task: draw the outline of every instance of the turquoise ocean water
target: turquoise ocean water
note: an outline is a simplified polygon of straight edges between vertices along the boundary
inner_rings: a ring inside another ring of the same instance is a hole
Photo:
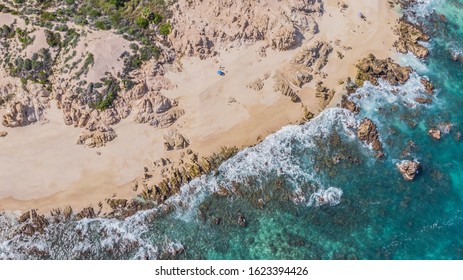
[[[312,122],[299,126],[288,126],[270,136],[257,146],[244,150],[221,166],[217,174],[205,176],[184,187],[181,194],[170,199],[167,205],[139,213],[125,220],[96,219],[50,225],[46,234],[30,237],[18,236],[10,238],[8,228],[14,228],[15,221],[6,215],[0,216],[0,258],[59,258],[128,259],[172,257],[171,252],[180,252],[174,257],[181,259],[463,259],[463,144],[459,138],[463,131],[463,63],[452,60],[451,54],[463,53],[463,0],[421,1],[405,13],[414,21],[422,23],[432,39],[427,45],[432,50],[428,59],[419,60],[410,55],[398,55],[396,60],[402,64],[412,66],[416,71],[405,85],[396,88],[382,82],[378,87],[367,84],[357,92],[362,110],[357,117],[342,109],[328,109]],[[355,127],[365,116],[377,123],[386,158],[376,159],[372,150],[355,138]],[[414,181],[406,182],[394,165],[403,159],[416,159],[424,166]],[[425,96],[419,76],[427,76],[436,88],[432,104],[425,105],[414,103],[414,97]],[[428,129],[443,123],[452,123],[452,129],[437,142],[427,135]]]

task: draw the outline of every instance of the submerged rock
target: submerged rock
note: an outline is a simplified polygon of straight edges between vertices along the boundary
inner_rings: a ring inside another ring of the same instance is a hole
[[[441,131],[439,129],[433,128],[429,130],[428,133],[432,138],[436,140],[440,140],[441,138]]]
[[[421,167],[420,163],[416,160],[405,160],[396,164],[396,165],[400,172],[403,176],[405,180],[410,181],[412,181],[419,172],[420,167]]]

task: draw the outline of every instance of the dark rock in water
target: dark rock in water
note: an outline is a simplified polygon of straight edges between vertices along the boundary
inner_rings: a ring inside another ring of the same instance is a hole
[[[18,220],[18,222],[23,225],[21,225],[17,232],[19,234],[23,234],[31,236],[37,232],[41,233],[42,234],[44,233],[46,228],[49,224],[49,222],[45,217],[44,215],[38,215],[36,211],[36,210],[33,209],[29,211],[22,214]]]
[[[431,38],[424,33],[420,27],[409,22],[402,18],[399,22],[398,26],[395,30],[396,35],[400,38],[393,44],[399,52],[404,53],[411,52],[420,58],[426,58],[429,54],[429,50],[418,42],[423,41],[427,41]]]
[[[419,103],[424,104],[430,104],[432,103],[432,99],[428,97],[427,98],[423,97],[417,97],[419,98],[415,98],[414,100]]]
[[[429,130],[428,133],[432,138],[436,140],[440,140],[441,138],[441,131],[439,129],[433,128]]]
[[[420,81],[424,87],[426,91],[426,93],[431,94],[433,93],[434,87],[433,85],[429,80],[422,78]]]
[[[418,173],[421,166],[419,162],[415,160],[405,160],[396,164],[396,165],[400,172],[403,176],[405,180],[409,181],[413,180]]]
[[[463,63],[463,53],[460,53],[453,50],[450,50],[450,54],[453,61],[458,62],[459,62]]]
[[[240,213],[238,217],[238,225],[240,225],[242,227],[247,227],[247,222],[245,217]]]
[[[365,118],[359,126],[357,131],[357,135],[358,139],[364,142],[368,145],[372,145],[373,150],[377,152],[375,156],[380,157],[384,156],[382,146],[382,144],[379,139],[379,134],[377,130],[376,126],[370,119],[366,118]]]
[[[370,81],[374,85],[378,85],[378,79],[383,79],[387,81],[392,85],[405,84],[408,80],[413,69],[410,67],[403,67],[396,63],[390,58],[384,59],[377,59],[373,54],[369,54],[368,57],[361,60],[356,64],[357,71],[356,80],[356,84],[361,87],[365,81]]]
[[[23,223],[29,220],[30,218],[30,212],[28,211],[24,213],[19,217],[18,221],[19,223]]]
[[[357,106],[354,102],[350,100],[345,96],[343,96],[342,99],[341,103],[341,107],[350,111],[354,113],[359,113],[360,111],[360,107]]]

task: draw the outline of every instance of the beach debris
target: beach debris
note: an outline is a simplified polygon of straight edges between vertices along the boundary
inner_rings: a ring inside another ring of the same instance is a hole
[[[400,162],[396,164],[396,165],[400,172],[403,176],[405,180],[410,181],[412,181],[419,172],[419,170],[421,167],[420,163],[416,160],[404,160]]]

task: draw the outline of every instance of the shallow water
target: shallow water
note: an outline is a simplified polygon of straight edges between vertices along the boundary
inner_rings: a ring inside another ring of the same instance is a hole
[[[403,55],[397,61],[411,66],[417,71],[404,86],[394,87],[382,82],[377,87],[367,84],[357,92],[362,110],[358,117],[342,109],[329,109],[307,125],[289,126],[270,136],[257,146],[245,150],[222,165],[216,175],[203,176],[183,188],[181,195],[169,199],[166,206],[139,213],[125,220],[95,219],[50,226],[46,234],[29,237],[19,236],[9,239],[12,230],[15,226],[14,214],[0,216],[0,258],[89,258],[100,259],[163,258],[167,257],[185,259],[463,259],[463,203],[463,147],[458,135],[463,129],[461,122],[463,118],[463,63],[451,61],[451,52],[463,53],[463,0],[435,1],[420,1],[412,19],[417,22],[422,22],[433,39],[428,44],[431,50],[430,58],[419,60],[409,55]],[[355,128],[364,117],[372,119],[378,126],[386,157],[382,159],[376,159],[372,150],[355,139]],[[405,181],[394,165],[404,159],[417,159],[424,167],[413,182]],[[414,103],[414,97],[425,95],[420,81],[420,76],[427,76],[437,88],[431,106]],[[452,130],[438,142],[427,135],[428,129],[444,122],[453,123]],[[433,11],[445,15],[447,22],[443,22]],[[239,217],[245,220],[246,227],[239,226]],[[224,195],[215,194],[219,188]]]

